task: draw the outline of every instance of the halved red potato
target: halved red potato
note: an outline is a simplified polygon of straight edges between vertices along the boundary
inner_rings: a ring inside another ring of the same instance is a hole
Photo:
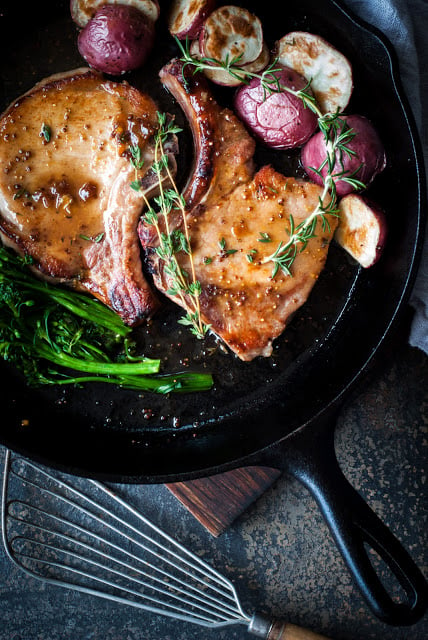
[[[251,133],[269,147],[277,149],[292,149],[303,145],[315,132],[318,120],[314,112],[307,108],[299,97],[285,90],[269,93],[262,85],[260,79],[254,78],[250,83],[241,87],[236,93],[234,101],[234,109],[239,118],[244,122]],[[305,88],[307,83],[305,78],[292,69],[284,68],[274,74],[280,85],[297,92]]]
[[[362,267],[367,268],[374,265],[379,259],[384,248],[387,234],[387,224],[384,212],[376,205],[359,195],[355,194],[349,194],[341,199],[338,206],[339,212],[339,224],[335,232],[335,239]]]
[[[262,25],[258,17],[242,7],[229,5],[220,7],[212,12],[206,20],[200,35],[200,49],[204,57],[212,58],[221,61],[234,59],[239,57],[239,65],[244,65],[255,61],[262,52],[264,42]]]
[[[171,34],[181,40],[186,38],[193,39],[198,37],[206,19],[215,8],[216,4],[216,0],[174,0],[171,4],[168,16],[168,27]]]
[[[245,79],[245,71],[255,73],[260,73],[266,68],[270,61],[270,53],[266,44],[264,44],[261,55],[253,62],[239,68],[243,71],[242,76],[240,76],[239,69],[234,75],[223,69],[219,68],[205,69],[204,74],[207,78],[216,84],[223,86],[234,87],[241,85]],[[193,57],[198,59],[203,57],[200,51],[199,39],[195,39],[190,46],[190,53]]]
[[[146,17],[154,22],[159,18],[160,10],[158,0],[70,0],[70,10],[72,19],[79,27],[83,28],[95,14],[99,8],[107,4],[116,4],[133,6],[141,11]]]
[[[311,83],[311,87],[320,108],[323,113],[343,112],[349,102],[353,89],[353,77],[352,66],[346,57],[320,36],[305,32],[295,31],[287,34],[276,43],[276,52],[279,64],[292,68],[305,77]]]

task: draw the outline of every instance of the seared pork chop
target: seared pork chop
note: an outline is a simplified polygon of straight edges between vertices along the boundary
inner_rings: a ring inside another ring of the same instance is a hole
[[[153,135],[158,126],[156,105],[152,99],[124,82],[119,83],[106,80],[93,70],[82,68],[45,79],[9,106],[0,119],[0,231],[4,243],[33,258],[34,269],[42,276],[88,291],[115,310],[128,325],[135,325],[152,314],[159,304],[142,273],[137,225],[146,198],[156,194],[158,186],[150,181],[148,173],[153,162]],[[141,190],[134,190],[130,184],[141,179]],[[174,158],[170,155],[171,171],[175,169]]]
[[[296,226],[311,214],[317,206],[323,189],[312,183],[285,177],[270,167],[263,167],[252,180],[238,187],[230,194],[217,202],[199,208],[195,215],[190,211],[187,221],[192,243],[192,252],[196,278],[201,284],[200,306],[202,320],[243,360],[248,361],[258,356],[269,356],[272,352],[272,343],[283,331],[289,319],[307,299],[325,263],[331,238],[336,226],[336,219],[332,218],[329,229],[322,230],[319,223],[315,237],[310,239],[305,250],[297,254],[289,276],[279,270],[273,278],[274,264],[264,260],[274,252],[280,242],[286,243],[289,236],[289,215],[292,214]],[[155,285],[168,296],[171,282],[160,261],[156,261]],[[188,255],[181,252],[179,259],[181,268],[190,271]]]
[[[272,343],[282,332],[293,313],[305,302],[325,263],[329,246],[337,221],[333,217],[328,228],[323,230],[319,224],[314,238],[310,239],[305,250],[296,256],[292,269],[292,277],[279,270],[273,278],[274,264],[265,260],[282,243],[286,243],[289,236],[289,217],[292,213],[296,227],[316,209],[323,190],[313,183],[287,178],[269,167],[263,167],[254,177],[252,158],[254,151],[254,143],[238,119],[230,112],[219,108],[202,78],[197,78],[175,61],[160,72],[162,80],[180,103],[189,120],[195,141],[195,160],[184,193],[188,206],[186,220],[190,235],[195,274],[201,285],[200,304],[202,320],[243,360],[248,361],[258,356],[269,356],[272,351]],[[165,264],[155,251],[157,242],[150,227],[142,223],[139,228],[140,237],[145,247],[156,287],[191,313],[192,307],[188,299],[171,295],[171,280]],[[181,269],[191,274],[190,257],[182,251],[177,256]]]

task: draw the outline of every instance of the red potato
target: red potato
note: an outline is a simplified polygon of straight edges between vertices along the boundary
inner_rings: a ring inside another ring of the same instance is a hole
[[[234,75],[223,69],[214,67],[211,69],[205,69],[203,73],[210,80],[216,84],[223,86],[236,87],[242,84],[245,79],[245,73],[240,78],[239,69],[235,75]],[[270,59],[270,53],[266,44],[264,44],[261,54],[255,61],[241,67],[242,71],[249,71],[253,73],[259,73],[264,70],[269,63]],[[190,54],[197,59],[203,57],[200,51],[199,43],[199,39],[195,39],[190,46]]]
[[[168,27],[171,34],[181,40],[186,38],[193,39],[198,37],[203,27],[205,21],[210,14],[215,8],[216,4],[216,0],[174,0],[171,5],[168,16]]]
[[[234,102],[235,111],[253,135],[270,147],[277,149],[289,149],[301,146],[311,137],[317,126],[317,119],[315,115],[309,108],[305,108],[302,100],[285,90],[267,95],[259,79],[253,79],[249,84],[242,87],[237,91]],[[296,91],[304,88],[307,83],[304,78],[293,70],[285,68],[275,74],[281,85]]]
[[[384,212],[376,206],[358,194],[350,194],[341,199],[338,206],[339,210],[339,224],[335,232],[335,239],[362,267],[367,268],[373,266],[379,259],[384,248],[387,234],[387,224]]]
[[[341,116],[341,120],[345,122],[347,127],[351,129],[354,135],[353,139],[345,144],[352,154],[344,153],[337,150],[333,178],[336,186],[336,190],[339,197],[355,191],[355,187],[339,176],[344,174],[355,178],[363,183],[367,187],[373,180],[386,166],[386,157],[383,145],[375,128],[367,118],[359,115]],[[321,186],[328,172],[325,162],[327,155],[326,141],[323,133],[318,132],[303,146],[301,158],[303,166],[310,179]],[[322,166],[321,175],[312,169],[318,169]]]
[[[255,61],[262,52],[264,42],[261,22],[256,16],[245,9],[240,7],[230,5],[220,7],[212,12],[206,20],[200,35],[200,49],[204,57],[223,61],[227,59],[231,60],[239,56],[239,64],[244,65]]]
[[[94,16],[98,9],[107,4],[113,5],[117,4],[131,6],[139,10],[150,20],[156,22],[160,14],[160,8],[158,0],[70,0],[70,10],[73,21],[81,28],[85,27],[89,20]]]
[[[99,71],[112,75],[119,75],[142,66],[152,49],[155,37],[154,21],[149,20],[135,7],[124,5],[106,5],[99,9],[78,36],[78,49],[89,65]]]
[[[353,74],[351,65],[346,57],[320,36],[305,32],[294,31],[287,34],[276,43],[276,52],[279,64],[293,69],[305,77],[311,84],[311,88],[320,108],[323,113],[333,113],[344,111],[349,102],[353,89]]]

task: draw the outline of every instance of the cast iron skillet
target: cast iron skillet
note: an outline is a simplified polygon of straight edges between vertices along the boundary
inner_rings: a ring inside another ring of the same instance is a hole
[[[388,245],[379,264],[363,272],[336,246],[331,247],[327,266],[306,305],[293,319],[282,338],[278,339],[273,357],[244,364],[222,350],[212,337],[198,345],[177,327],[177,310],[168,302],[151,327],[141,329],[137,336],[145,353],[162,355],[166,369],[199,368],[211,370],[217,383],[211,392],[167,398],[93,385],[84,389],[42,390],[28,389],[19,374],[2,363],[2,418],[0,438],[5,445],[43,463],[74,473],[117,481],[148,483],[170,482],[211,474],[240,466],[258,464],[281,468],[299,478],[314,494],[346,562],[373,612],[388,624],[410,625],[423,615],[428,603],[427,583],[405,550],[343,477],[335,457],[333,439],[333,415],[377,353],[408,298],[421,252],[425,188],[421,154],[411,113],[400,88],[394,51],[382,35],[352,16],[334,0],[299,0],[298,6],[282,10],[276,3],[244,3],[262,18],[268,43],[295,29],[312,31],[325,37],[349,58],[354,68],[354,95],[346,113],[362,113],[374,121],[387,149],[388,166],[367,193],[387,211],[389,226]],[[83,65],[76,46],[76,29],[69,17],[68,2],[33,3],[22,22],[18,7],[8,6],[1,17],[2,59],[1,109],[44,76]],[[185,128],[181,113],[157,81],[157,69],[178,52],[160,21],[155,51],[143,71],[128,75],[127,80],[157,97],[160,107],[173,113]],[[406,594],[398,603],[383,586],[369,560],[365,545],[374,549],[388,565]],[[297,154],[270,154],[261,147],[256,154],[258,163],[270,162],[285,173],[301,174]],[[190,158],[191,146],[185,135],[181,141],[183,174]],[[227,90],[218,93],[219,101],[231,100]]]

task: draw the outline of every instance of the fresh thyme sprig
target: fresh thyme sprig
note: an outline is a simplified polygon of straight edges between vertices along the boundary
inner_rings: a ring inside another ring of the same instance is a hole
[[[325,160],[318,169],[311,168],[323,179],[323,191],[314,210],[308,217],[296,226],[292,214],[289,215],[289,238],[287,242],[280,242],[274,252],[265,258],[262,263],[273,262],[272,279],[280,270],[286,275],[291,275],[291,268],[297,255],[305,250],[310,239],[316,237],[317,222],[320,221],[323,232],[331,230],[328,216],[338,217],[336,180],[346,181],[357,189],[362,189],[365,185],[355,177],[359,169],[350,174],[344,169],[343,160],[343,155],[354,155],[354,151],[347,146],[354,137],[356,133],[346,125],[346,121],[340,118],[338,113],[321,115],[318,119],[318,125],[325,138],[327,156]],[[341,166],[338,172],[335,169],[338,159]],[[323,167],[327,167],[326,177],[322,173]]]
[[[316,230],[318,221],[321,221],[323,231],[330,230],[330,224],[327,215],[338,216],[338,211],[333,206],[333,200],[326,205],[323,204],[323,197],[326,191],[325,187],[323,194],[319,199],[319,203],[314,210],[306,219],[296,226],[293,215],[289,214],[289,238],[287,242],[280,241],[275,251],[264,259],[261,263],[273,262],[274,266],[272,271],[271,278],[273,279],[280,269],[285,275],[292,276],[291,268],[298,254],[305,250],[310,239],[316,237]]]
[[[191,54],[188,39],[183,43],[176,38],[182,57],[183,67],[192,66],[195,73],[216,69],[222,69],[246,85],[254,78],[258,79],[264,92],[264,100],[268,95],[284,91],[298,98],[317,116],[319,129],[324,135],[326,147],[326,159],[319,168],[310,168],[321,177],[324,187],[316,207],[309,216],[296,226],[293,216],[289,216],[288,242],[281,241],[273,252],[261,262],[266,263],[272,261],[274,265],[271,277],[274,278],[280,268],[285,275],[291,275],[291,268],[297,255],[305,249],[310,239],[316,236],[317,222],[321,222],[323,231],[330,230],[328,216],[338,216],[336,184],[336,180],[343,180],[356,189],[364,189],[365,185],[357,177],[360,167],[351,173],[344,169],[343,157],[356,155],[348,145],[356,135],[338,112],[323,114],[310,90],[311,80],[299,91],[283,85],[278,74],[282,69],[276,57],[261,73],[252,72],[239,65],[240,55],[232,59],[219,60],[202,56],[197,58]],[[326,177],[322,172],[325,167],[327,168]],[[336,162],[339,162],[340,168],[336,170]],[[247,259],[252,262],[251,254]]]
[[[186,315],[180,319],[179,323],[190,327],[191,332],[198,338],[204,338],[210,326],[202,322],[200,304],[201,285],[196,276],[189,232],[185,212],[186,203],[177,188],[168,163],[168,157],[165,152],[164,145],[168,137],[181,131],[172,121],[168,120],[166,114],[157,112],[159,127],[155,137],[155,144],[154,161],[152,168],[157,177],[159,186],[159,194],[154,200],[154,204],[158,207],[157,212],[146,198],[147,211],[144,216],[145,223],[155,228],[159,244],[156,250],[157,255],[164,263],[164,271],[170,281],[168,295],[177,296],[187,309]],[[181,252],[187,254],[190,265],[190,274],[180,266],[177,255]],[[171,226],[170,216],[172,212],[180,212],[183,230]],[[166,175],[171,186],[166,189],[163,184]]]

